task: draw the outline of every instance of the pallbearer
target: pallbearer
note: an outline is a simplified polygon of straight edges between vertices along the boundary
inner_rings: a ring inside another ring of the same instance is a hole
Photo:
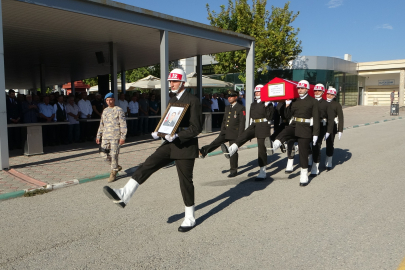
[[[198,98],[191,94],[185,91],[184,83],[186,82],[186,75],[184,71],[180,69],[175,69],[170,72],[168,80],[170,84],[171,91],[177,95],[170,99],[169,103],[176,103],[188,104],[190,105],[180,123],[178,131],[172,136],[166,134],[163,144],[149,157],[145,161],[135,172],[125,186],[119,189],[112,189],[106,185],[103,192],[118,205],[124,208],[129,202],[131,198],[139,186],[145,182],[153,173],[175,161],[179,179],[181,192],[185,206],[185,218],[178,230],[181,232],[186,232],[190,230],[195,226],[194,207],[194,196],[193,173],[194,164],[195,160],[198,156],[198,142],[197,135],[202,131],[201,122],[201,106]],[[157,132],[152,132],[152,137],[158,140]]]
[[[228,101],[230,105],[225,107],[225,112],[222,123],[221,127],[221,131],[217,138],[212,142],[208,145],[204,146],[200,149],[200,157],[203,158],[209,153],[213,151],[224,143],[228,141],[230,145],[234,143],[238,136],[242,134],[245,129],[245,120],[246,114],[245,107],[237,102],[238,96],[238,92],[229,89],[228,94]],[[234,177],[237,175],[238,165],[238,153],[235,153],[230,159],[230,173],[227,177]]]
[[[224,144],[221,145],[222,150],[227,158],[231,157],[237,153],[239,147],[246,143],[248,141],[256,137],[258,145],[258,161],[260,169],[259,175],[257,176],[256,180],[263,180],[266,178],[267,150],[265,144],[265,138],[270,137],[270,122],[273,117],[273,111],[274,109],[272,104],[270,101],[266,102],[262,102],[260,98],[260,91],[264,85],[257,85],[254,91],[255,97],[255,101],[251,104],[250,113],[250,124],[248,128],[243,132],[229,148]]]
[[[300,179],[300,186],[306,186],[308,183],[308,157],[310,150],[310,146],[311,140],[314,145],[317,141],[319,133],[319,121],[313,121],[313,119],[319,119],[318,103],[315,99],[308,95],[308,91],[310,88],[309,82],[305,80],[301,80],[296,87],[300,97],[292,101],[287,99],[286,106],[285,114],[287,118],[291,118],[291,124],[287,127],[279,134],[274,142],[274,150],[278,149],[284,142],[293,139],[298,140],[300,163],[301,168]]]
[[[318,102],[319,115],[319,119],[314,119],[314,121],[318,121],[320,124],[320,132],[316,143],[312,147],[312,154],[313,162],[310,176],[314,177],[319,174],[319,165],[321,157],[321,150],[322,142],[327,132],[327,128],[329,123],[333,122],[334,118],[331,113],[329,103],[325,100],[322,97],[325,91],[324,84],[317,84],[314,88],[314,92],[315,98]]]
[[[332,170],[332,159],[334,151],[334,138],[337,133],[340,141],[342,135],[344,123],[344,119],[343,112],[341,104],[335,101],[334,99],[337,93],[336,89],[330,86],[327,92],[327,100],[330,104],[329,103],[331,117],[335,121],[330,121],[329,123],[327,132],[325,136],[326,140],[326,155],[327,155],[326,159],[325,166],[327,170]]]

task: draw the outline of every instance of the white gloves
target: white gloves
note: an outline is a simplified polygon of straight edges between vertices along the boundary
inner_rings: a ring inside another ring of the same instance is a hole
[[[324,140],[326,141],[330,135],[330,133],[326,133],[325,135],[325,139]]]
[[[151,133],[151,134],[154,140],[155,139],[161,138],[157,135],[158,133],[159,132],[155,132]]]
[[[342,132],[338,132],[338,137],[340,141],[342,134]]]
[[[167,141],[172,142],[178,137],[178,136],[177,132],[176,134],[173,135],[175,136],[166,135],[165,138]]]
[[[268,101],[266,102],[265,103],[266,108],[270,102],[271,101]]]
[[[250,117],[250,124],[248,125],[251,125],[253,121],[252,117],[251,119]]]
[[[317,139],[318,141],[318,136],[313,136],[313,145],[316,145]]]
[[[276,139],[273,143],[273,149],[274,151],[281,147],[282,143],[278,140]]]
[[[288,105],[290,105],[292,101],[291,100],[287,100],[286,103]]]

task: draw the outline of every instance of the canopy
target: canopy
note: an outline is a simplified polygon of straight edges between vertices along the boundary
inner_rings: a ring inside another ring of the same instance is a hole
[[[127,87],[126,85],[127,91],[132,91],[136,89],[136,88],[147,89],[155,89],[156,87],[156,85],[161,83],[159,78],[158,78],[154,76],[150,75],[146,77],[139,80],[135,82],[129,83]]]
[[[205,88],[232,88],[233,90],[233,84],[231,83],[219,80],[213,79],[209,77],[203,75],[202,78],[202,87]],[[187,81],[185,84],[185,88],[197,88],[197,73],[193,72],[187,75]],[[160,89],[162,85],[159,84],[155,86],[157,87],[156,88]]]

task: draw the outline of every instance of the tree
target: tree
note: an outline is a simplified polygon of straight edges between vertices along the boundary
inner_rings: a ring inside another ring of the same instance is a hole
[[[258,71],[267,74],[268,68],[275,69],[282,69],[287,67],[289,62],[295,59],[302,51],[301,42],[297,37],[299,30],[291,26],[299,14],[299,11],[295,14],[289,10],[289,1],[281,8],[272,6],[271,14],[266,8],[267,0],[253,0],[253,6],[248,5],[247,0],[229,0],[227,9],[224,5],[220,6],[222,12],[218,13],[211,9],[207,3],[208,20],[212,26],[244,34],[249,35],[255,38],[255,79],[258,75]],[[226,52],[213,55],[218,64],[214,66],[216,74],[236,73],[240,73],[239,77],[244,83],[246,80],[246,49],[240,51]]]

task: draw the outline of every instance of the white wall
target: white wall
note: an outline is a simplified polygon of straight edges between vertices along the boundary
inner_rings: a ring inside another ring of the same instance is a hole
[[[378,81],[381,80],[395,80],[394,85],[399,85],[400,75],[399,73],[389,73],[387,74],[378,74],[366,75],[358,74],[361,76],[365,77],[365,85],[368,86],[374,86],[378,85]]]

